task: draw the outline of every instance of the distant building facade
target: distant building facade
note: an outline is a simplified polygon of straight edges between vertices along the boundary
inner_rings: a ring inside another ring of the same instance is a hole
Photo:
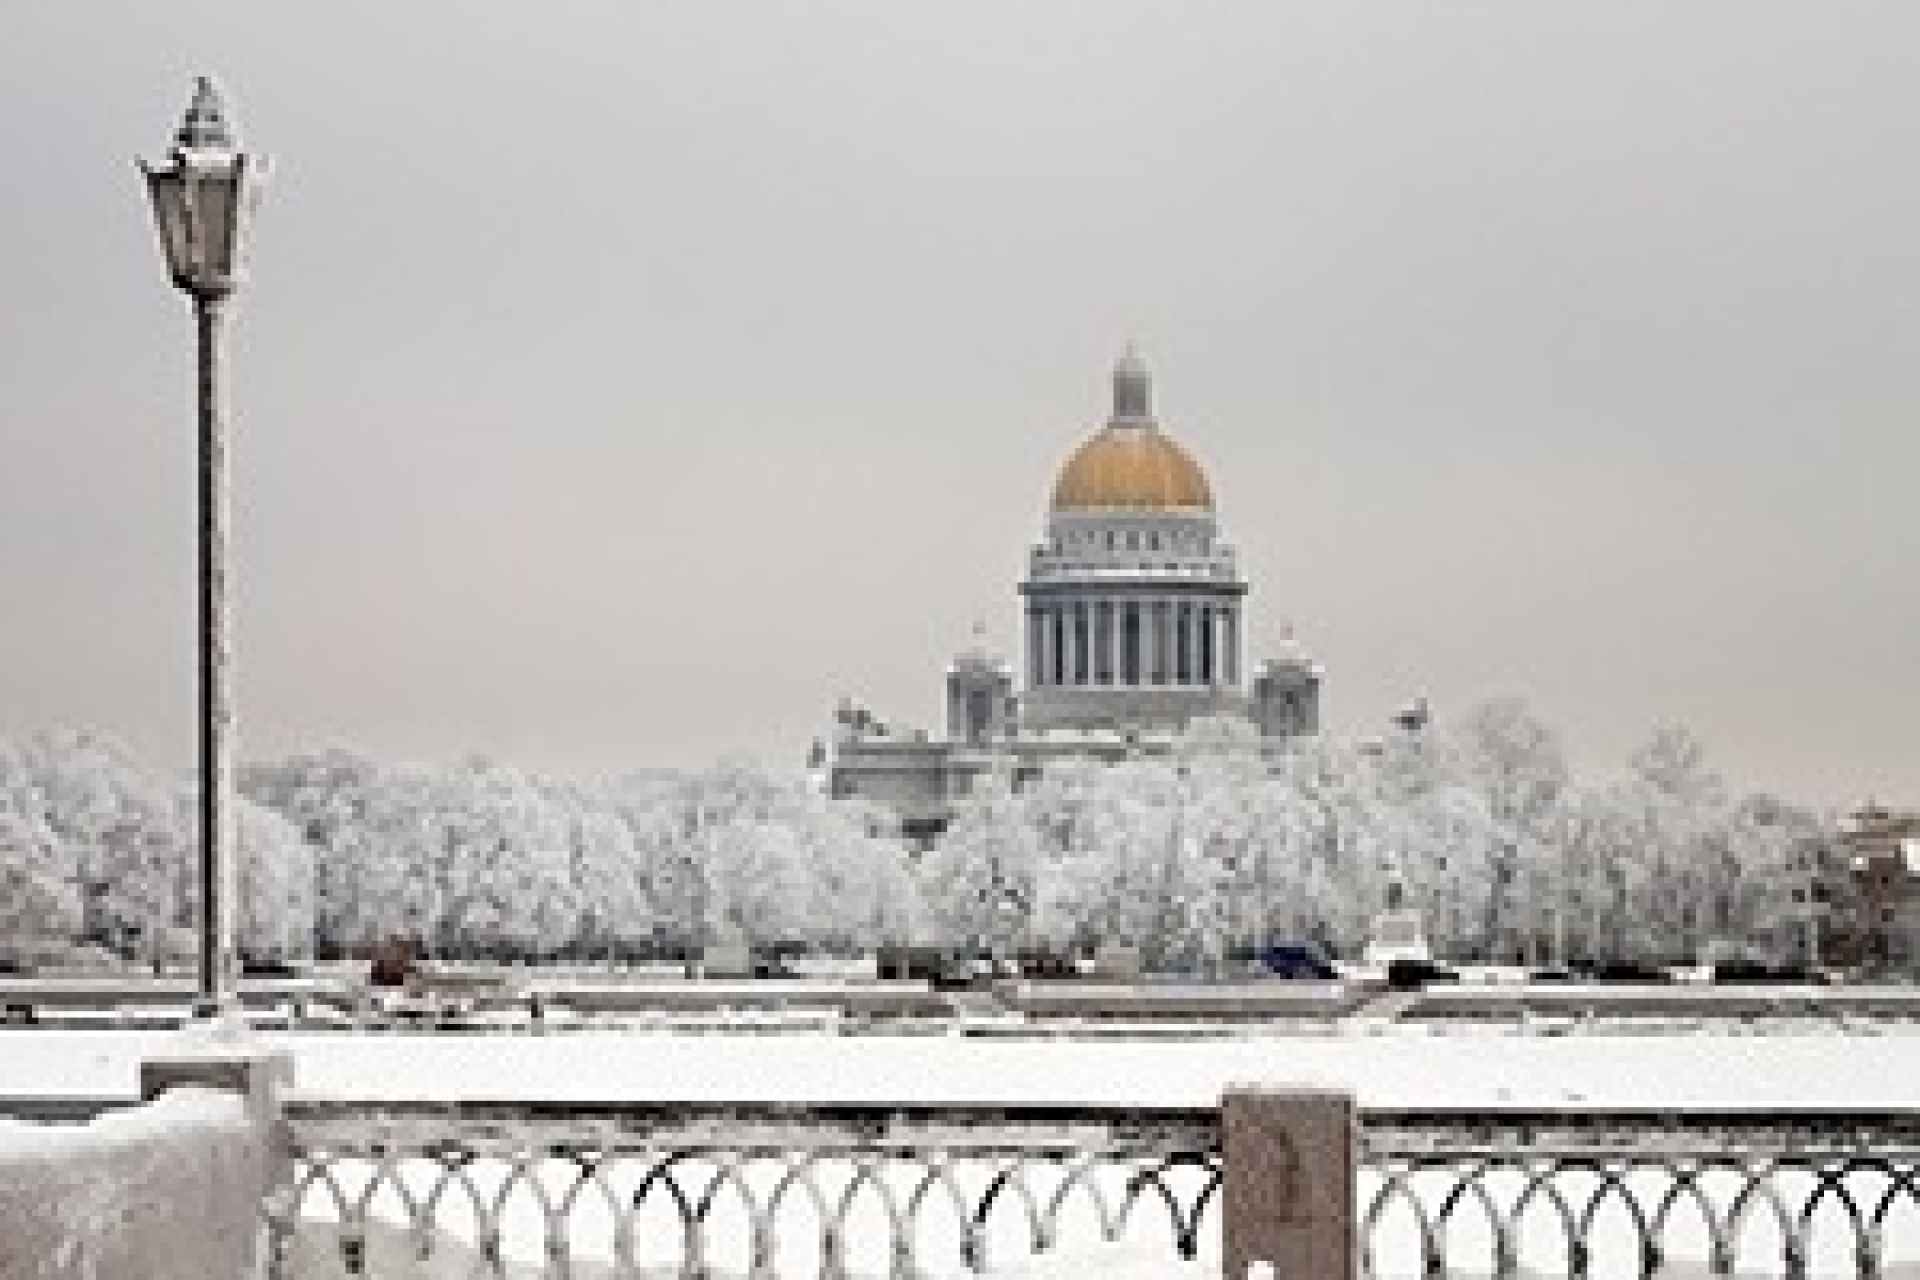
[[[1321,675],[1318,665],[1296,652],[1250,667],[1245,656],[1243,606],[1248,590],[1231,546],[1223,539],[1205,471],[1154,417],[1150,375],[1131,350],[1114,370],[1112,411],[1107,423],[1080,444],[1057,475],[1043,539],[1032,548],[1022,583],[1024,679],[978,641],[947,668],[945,733],[900,731],[852,704],[842,704],[822,765],[835,795],[867,797],[897,814],[906,833],[926,840],[937,834],[980,774],[996,766],[1011,768],[1017,783],[1035,777],[1049,762],[1075,758],[1113,761],[1161,752],[1197,717],[1237,716],[1273,744],[1319,731]]]
[[[1852,814],[1842,824],[1841,837],[1849,874],[1844,907],[1837,922],[1838,944],[1846,960],[1873,970],[1909,972],[1920,970],[1920,811],[1896,812],[1871,803]]]

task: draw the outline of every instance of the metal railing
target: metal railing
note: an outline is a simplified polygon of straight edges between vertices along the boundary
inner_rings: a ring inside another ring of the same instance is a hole
[[[416,1262],[448,1250],[470,1252],[484,1275],[517,1258],[527,1273],[571,1278],[590,1259],[600,1275],[915,1277],[975,1271],[1103,1241],[1134,1241],[1174,1259],[1218,1256],[1225,1170],[1219,1110],[1187,1108],[585,1105],[560,1103],[375,1104],[292,1098],[283,1111],[295,1160],[269,1215],[282,1264],[299,1255],[302,1275],[382,1274],[381,1249]],[[1370,1276],[1891,1276],[1920,1263],[1920,1112],[1380,1111],[1362,1112],[1355,1231]]]
[[[1920,1262],[1920,1113],[1903,1111],[1517,1113],[1368,1113],[1362,1139],[1366,1166],[1358,1225],[1363,1259],[1370,1273],[1395,1275],[1588,1276],[1720,1275],[1877,1277]]]
[[[291,1183],[272,1214],[277,1256],[286,1260],[306,1233],[329,1239],[346,1274],[369,1274],[369,1250],[398,1242],[417,1260],[462,1244],[485,1266],[499,1266],[508,1254],[538,1258],[554,1276],[567,1276],[584,1256],[611,1265],[614,1274],[907,1277],[985,1268],[998,1258],[1049,1252],[1059,1243],[1158,1235],[1169,1257],[1193,1257],[1200,1248],[1200,1224],[1221,1183],[1217,1114],[1211,1110],[1013,1108],[491,1105],[369,1105],[306,1101],[285,1110],[295,1158]]]

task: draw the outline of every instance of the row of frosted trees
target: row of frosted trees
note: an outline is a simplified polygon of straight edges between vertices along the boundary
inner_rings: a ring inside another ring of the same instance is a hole
[[[684,778],[635,778],[596,787],[573,784],[478,760],[447,767],[390,766],[334,751],[251,767],[243,772],[238,859],[240,947],[250,960],[284,959],[402,937],[439,956],[546,957],[770,939],[843,947],[907,934],[915,900],[909,864],[868,815],[742,765]],[[143,767],[115,743],[95,735],[56,730],[0,744],[0,958],[54,955],[79,943],[155,967],[191,955],[197,893],[193,787]]]
[[[81,944],[154,967],[193,954],[197,882],[192,838],[196,794],[191,784],[143,768],[111,740],[82,732],[52,731],[17,740],[0,739],[0,959],[59,957]],[[265,806],[243,802],[236,819],[239,849],[236,925],[242,947],[255,956],[296,956],[310,949],[315,908],[314,852],[291,823]]]
[[[1317,741],[1270,753],[1233,721],[1200,723],[1166,755],[1110,767],[1068,763],[1016,791],[1006,771],[983,776],[936,848],[915,852],[891,837],[883,815],[745,764],[586,785],[477,760],[444,767],[394,766],[338,751],[255,765],[241,779],[241,946],[254,958],[350,949],[398,935],[439,956],[591,958],[743,942],[849,949],[904,942],[1001,952],[1133,944],[1151,967],[1217,971],[1245,948],[1276,939],[1313,939],[1350,953],[1382,909],[1418,909],[1438,952],[1456,960],[1632,962],[1683,960],[1710,939],[1795,942],[1814,926],[1831,826],[1804,810],[1730,789],[1686,733],[1659,733],[1614,780],[1575,781],[1552,734],[1518,703],[1498,701],[1438,726],[1357,747]],[[187,951],[194,889],[192,787],[148,769],[99,736],[56,731],[0,744],[0,944],[87,942],[130,959],[156,962]]]
[[[1478,706],[1454,723],[1355,747],[1314,741],[1271,757],[1230,721],[1196,727],[1170,756],[1108,767],[1069,766],[1016,793],[1001,776],[978,788],[922,869],[923,903],[937,937],[979,940],[995,951],[1034,941],[1077,946],[1121,938],[1139,945],[1149,966],[1217,971],[1236,951],[1278,939],[1313,939],[1344,955],[1358,950],[1379,911],[1419,910],[1436,952],[1457,961],[1550,964],[1690,963],[1711,940],[1737,941],[1785,956],[1805,949],[1834,886],[1831,823],[1767,796],[1738,794],[1710,767],[1700,743],[1681,730],[1656,733],[1616,779],[1586,785],[1573,779],[1554,736],[1517,702]]]
[[[593,786],[559,781],[478,760],[450,768],[386,767],[342,754],[298,758],[248,771],[245,792],[294,823],[316,853],[317,933],[323,945],[339,949],[390,935],[413,939],[430,955],[590,958],[743,942],[781,942],[846,949],[908,933],[915,899],[908,862],[869,813],[829,801],[796,780],[780,780],[747,765],[727,765],[687,777],[639,777]]]

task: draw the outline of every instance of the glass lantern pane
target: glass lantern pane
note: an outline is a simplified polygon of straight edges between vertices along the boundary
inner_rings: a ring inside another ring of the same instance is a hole
[[[176,171],[149,171],[148,176],[158,230],[169,274],[177,279],[183,278],[190,269],[192,258],[190,221],[185,184]]]
[[[197,236],[197,270],[210,280],[227,280],[236,269],[237,221],[236,195],[238,187],[237,175],[229,172],[197,177],[194,181],[194,212]]]

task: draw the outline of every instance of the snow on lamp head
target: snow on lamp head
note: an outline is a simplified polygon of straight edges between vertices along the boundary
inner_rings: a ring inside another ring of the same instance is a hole
[[[264,160],[241,151],[224,102],[212,79],[199,77],[193,98],[164,165],[140,164],[149,186],[167,269],[175,285],[200,300],[223,299],[244,277],[244,249],[265,168]]]

